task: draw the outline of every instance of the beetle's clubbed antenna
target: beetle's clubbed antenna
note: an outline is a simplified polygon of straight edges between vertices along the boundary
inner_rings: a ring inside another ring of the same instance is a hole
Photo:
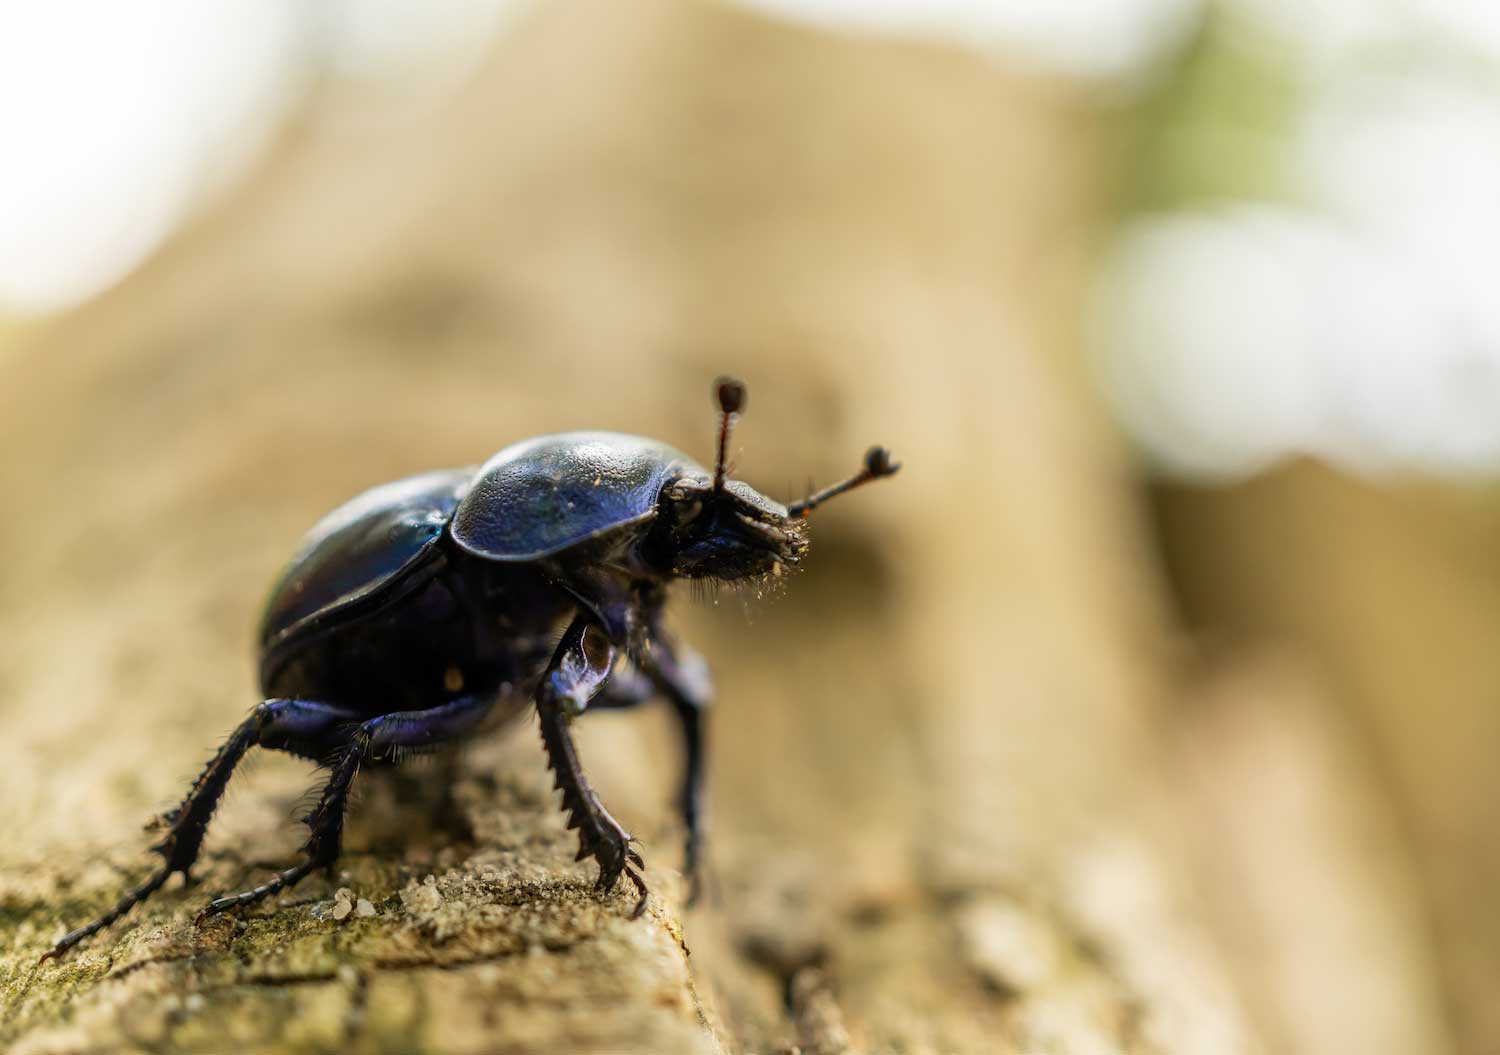
[[[732,377],[721,376],[713,382],[716,401],[721,413],[713,486],[714,493],[723,491],[727,470],[727,444],[737,416],[747,406],[748,394],[744,383]]]
[[[787,507],[790,515],[804,518],[814,509],[832,498],[877,479],[895,474],[901,468],[900,464],[890,461],[890,453],[885,447],[875,446],[867,450],[861,470],[845,480],[813,493]]]

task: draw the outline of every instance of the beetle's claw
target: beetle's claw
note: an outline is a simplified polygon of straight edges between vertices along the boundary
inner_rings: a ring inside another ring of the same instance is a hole
[[[613,892],[622,874],[629,879],[640,894],[629,918],[637,918],[644,913],[650,893],[638,870],[645,871],[644,857],[631,846],[640,842],[610,819],[596,818],[591,826],[586,822],[580,824],[580,847],[576,860],[593,857],[599,862],[599,873],[594,884],[594,890],[604,893]]]
[[[201,909],[194,918],[194,926],[200,926],[212,917],[219,915],[243,903],[239,895],[229,895],[215,899]]]
[[[638,891],[639,897],[629,916],[632,920],[640,918],[646,910],[649,900],[649,890],[644,880],[633,868],[626,866],[623,870],[625,875],[629,878]]]

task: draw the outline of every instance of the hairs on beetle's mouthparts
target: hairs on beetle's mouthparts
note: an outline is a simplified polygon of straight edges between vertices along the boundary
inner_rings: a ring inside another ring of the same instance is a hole
[[[763,600],[777,597],[785,592],[789,578],[802,570],[799,565],[782,562],[774,566],[775,570],[757,575],[728,578],[709,576],[679,580],[677,584],[685,586],[692,601],[696,604],[718,605],[721,594],[727,593],[735,596],[747,603],[752,599]]]

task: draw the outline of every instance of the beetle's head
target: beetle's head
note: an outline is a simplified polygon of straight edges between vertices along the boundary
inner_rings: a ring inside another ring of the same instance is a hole
[[[674,577],[709,578],[727,581],[780,573],[781,566],[797,564],[807,546],[805,525],[781,506],[740,481],[724,481],[717,489],[709,478],[695,474],[678,477],[663,488],[659,510],[659,529],[665,533],[667,562]]]
[[[722,377],[714,383],[720,415],[717,458],[712,479],[699,471],[673,477],[662,489],[654,538],[661,561],[675,577],[731,581],[781,573],[784,566],[796,566],[807,548],[806,518],[813,508],[837,494],[897,470],[883,447],[869,450],[863,470],[848,479],[787,507],[766,497],[743,482],[727,478],[727,447],[733,424],[748,400],[745,386],[737,380]]]

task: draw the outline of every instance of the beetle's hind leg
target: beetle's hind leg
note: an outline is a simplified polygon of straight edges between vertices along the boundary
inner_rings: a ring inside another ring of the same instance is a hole
[[[340,854],[344,818],[352,785],[363,763],[397,757],[403,751],[428,748],[461,739],[478,729],[495,704],[495,695],[464,696],[426,710],[389,713],[366,721],[354,728],[336,762],[315,806],[305,819],[310,835],[304,847],[305,861],[282,872],[258,887],[212,901],[203,911],[203,917],[247,905],[292,886],[318,868],[332,870]]]
[[[311,701],[276,699],[261,702],[244,722],[239,725],[204,767],[180,805],[158,818],[158,825],[166,828],[166,834],[151,848],[164,859],[164,865],[143,882],[125,893],[114,907],[94,921],[65,935],[41,958],[45,960],[57,956],[126,915],[158,890],[175,871],[188,876],[199,855],[207,828],[235,768],[252,746],[285,747],[295,743],[315,742],[354,716],[349,712]]]

